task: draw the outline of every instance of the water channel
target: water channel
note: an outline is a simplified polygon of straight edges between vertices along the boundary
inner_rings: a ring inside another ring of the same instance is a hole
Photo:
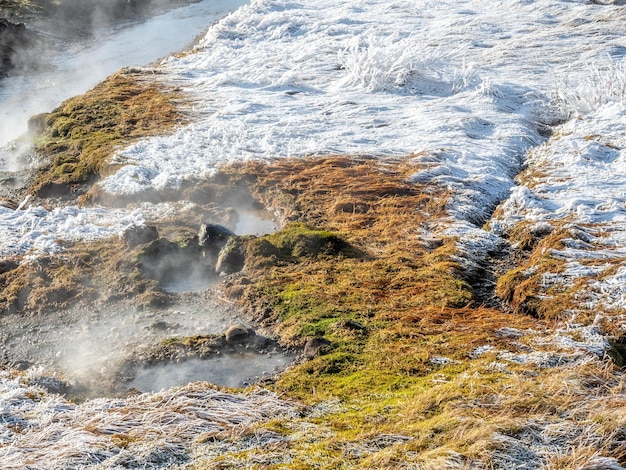
[[[51,111],[66,99],[83,93],[124,66],[144,66],[186,48],[214,22],[248,2],[244,0],[202,0],[138,21],[129,21],[96,31],[88,38],[71,40],[49,37],[53,44],[46,48],[47,55],[41,68],[26,75],[17,74],[0,80],[0,148],[26,131],[28,119],[35,114]]]

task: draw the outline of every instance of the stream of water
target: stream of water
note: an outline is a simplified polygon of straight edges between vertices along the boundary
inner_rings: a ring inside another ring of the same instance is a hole
[[[13,140],[26,131],[28,119],[35,114],[51,111],[66,99],[83,93],[124,66],[145,66],[191,45],[195,38],[211,24],[246,3],[246,0],[203,0],[140,21],[126,22],[109,28],[97,30],[91,39],[54,44],[48,56],[43,58],[44,64],[40,70],[24,75],[16,75],[0,80],[0,147]]]

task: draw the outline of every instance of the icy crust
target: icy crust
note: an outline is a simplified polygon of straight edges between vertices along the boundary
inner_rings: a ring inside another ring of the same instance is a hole
[[[547,93],[556,88],[555,76],[576,76],[592,59],[601,70],[621,51],[621,23],[626,15],[619,7],[590,5],[586,2],[501,2],[496,9],[483,1],[398,3],[371,0],[338,4],[330,1],[294,3],[270,0],[253,2],[214,25],[191,54],[166,60],[162,68],[165,80],[181,87],[189,96],[194,122],[172,135],[151,138],[125,149],[116,158],[129,164],[101,184],[106,191],[116,194],[135,194],[147,189],[177,186],[182,180],[211,174],[219,165],[236,160],[308,155],[365,153],[381,157],[417,153],[416,163],[427,168],[415,175],[414,180],[442,185],[454,192],[450,210],[456,216],[476,223],[483,222],[497,203],[508,195],[527,149],[544,141],[538,130],[566,117],[564,109],[552,105]]]
[[[497,15],[485,2],[430,2],[412,5],[371,0],[354,3],[257,1],[237,11],[212,27],[193,53],[163,62],[164,80],[181,87],[188,94],[194,123],[171,135],[147,139],[122,151],[117,158],[129,164],[101,183],[104,190],[116,194],[134,194],[147,189],[177,186],[182,180],[210,174],[220,165],[237,160],[325,154],[372,154],[381,158],[416,153],[416,163],[427,169],[416,174],[414,181],[436,183],[450,188],[456,196],[450,210],[458,217],[475,221],[484,220],[497,202],[506,196],[527,149],[543,141],[537,129],[562,117],[549,108],[550,99],[541,90],[550,71],[526,45],[545,37],[546,21],[561,31],[558,48],[564,40],[580,42],[581,30],[565,25],[569,17],[589,12],[588,6],[568,3],[567,8],[544,1],[532,6],[509,1],[499,8],[514,15]]]
[[[50,210],[41,207],[31,206],[15,210],[0,206],[0,232],[2,239],[0,246],[0,256],[18,255],[27,253],[35,256],[42,253],[55,253],[63,250],[58,240],[73,241],[82,240],[86,241],[110,236],[121,232],[126,228],[133,225],[143,225],[144,219],[140,211],[113,210],[101,208],[91,208],[87,209],[74,206],[57,208]]]
[[[612,82],[606,96],[600,97],[595,87],[572,89],[564,99],[575,111],[571,120],[556,128],[553,138],[530,153],[528,161],[529,169],[521,185],[513,189],[510,196],[501,207],[501,216],[491,225],[503,231],[519,222],[529,222],[535,226],[548,227],[565,222],[565,228],[571,236],[564,239],[562,249],[550,251],[552,257],[566,261],[564,272],[544,275],[546,284],[553,282],[570,283],[579,278],[589,278],[586,289],[580,295],[581,305],[589,309],[622,310],[626,307],[626,134],[626,104],[623,100],[626,80],[624,61],[604,73],[593,72],[589,77],[595,77],[600,85]]]
[[[242,430],[253,424],[276,418],[295,418],[298,412],[297,408],[268,391],[256,389],[236,394],[222,392],[205,383],[198,383],[153,394],[143,394],[125,399],[98,399],[79,404],[70,403],[57,395],[48,393],[38,386],[30,385],[34,377],[12,375],[7,372],[0,372],[0,400],[3,404],[2,419],[0,423],[0,459],[3,468],[67,469],[72,468],[178,468],[202,448],[203,437]],[[262,436],[258,436],[257,446],[265,444]]]
[[[143,226],[147,219],[156,219],[189,209],[194,205],[187,203],[170,204],[166,203],[157,204],[145,203],[137,204],[126,209],[113,209],[101,207],[86,208],[75,206],[58,207],[50,210],[40,206],[30,206],[27,199],[16,209],[0,206],[0,234],[2,241],[0,245],[0,256],[25,255],[26,259],[44,254],[63,252],[63,241],[88,241],[122,234],[124,230],[132,226]]]

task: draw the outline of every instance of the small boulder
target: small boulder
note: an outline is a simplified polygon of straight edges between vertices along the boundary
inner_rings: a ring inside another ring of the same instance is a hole
[[[217,274],[230,274],[241,271],[245,263],[245,257],[243,248],[242,239],[236,236],[231,236],[220,251],[217,260],[215,270]]]
[[[215,257],[225,245],[230,237],[232,237],[235,233],[227,228],[217,224],[201,224],[198,236],[198,244]]]
[[[324,338],[311,338],[305,343],[303,354],[306,359],[311,359],[317,356],[321,353],[323,348],[328,346],[332,343],[330,341]]]
[[[159,235],[155,226],[139,226],[135,225],[128,228],[122,233],[121,237],[125,241],[129,248],[133,248],[137,246],[147,244],[158,239]]]
[[[255,331],[242,325],[234,325],[229,327],[225,333],[225,338],[228,343],[232,343],[246,341],[246,342],[256,335]]]

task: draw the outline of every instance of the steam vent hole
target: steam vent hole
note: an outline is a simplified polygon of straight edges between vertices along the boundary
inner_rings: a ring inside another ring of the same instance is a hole
[[[171,293],[192,292],[206,290],[218,283],[220,273],[228,274],[241,270],[243,266],[243,258],[238,259],[231,248],[239,236],[257,236],[274,232],[277,228],[274,222],[258,213],[239,213],[238,221],[233,230],[221,225],[211,223],[201,224],[197,236],[179,241],[172,241],[165,238],[157,238],[144,245],[138,257],[139,265],[144,276],[157,281],[161,289]]]
[[[609,355],[615,364],[616,365],[623,368],[626,364],[626,335],[617,339],[610,344],[610,348],[608,352]]]

